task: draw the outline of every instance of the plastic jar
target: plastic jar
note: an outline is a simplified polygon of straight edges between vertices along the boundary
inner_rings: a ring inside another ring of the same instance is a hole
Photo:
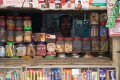
[[[105,38],[101,38],[100,41],[100,52],[107,52],[108,50],[108,38],[107,37]]]
[[[65,42],[64,44],[64,38],[62,37],[58,37],[56,43],[56,52],[61,53],[65,52],[64,51],[64,46]]]
[[[25,43],[21,42],[22,43],[17,43],[16,48],[16,56],[26,56],[26,47]]]
[[[24,42],[31,42],[32,40],[32,31],[24,31]]]
[[[37,56],[45,56],[46,54],[46,49],[47,51],[46,47],[47,49],[46,44],[45,42],[39,42],[37,45]]]
[[[6,31],[4,27],[0,27],[0,42],[5,42],[6,40]]]
[[[8,16],[7,19],[7,29],[9,29],[13,30],[15,28],[15,24],[14,17],[12,16]]]
[[[16,25],[15,29],[18,30],[22,30],[23,28],[23,24],[22,17],[16,17]]]
[[[73,50],[73,45],[72,44],[73,38],[65,38],[65,52],[67,53],[71,53]]]
[[[24,18],[23,22],[24,30],[31,30],[32,28],[32,24],[31,17],[27,16],[25,17]]]
[[[92,52],[98,52],[100,48],[99,49],[100,42],[99,44],[99,39],[97,38],[92,38],[92,43],[91,41],[92,48]]]
[[[5,57],[5,53],[6,55],[5,50],[5,43],[0,42],[0,57]]]
[[[77,37],[75,39],[74,37],[73,46],[73,52],[77,53],[81,52],[82,44],[81,38]]]
[[[91,25],[91,37],[98,37],[99,35],[99,29],[98,25]]]
[[[56,52],[56,48],[55,39],[50,39],[48,40],[47,41],[47,56],[55,56],[56,54],[55,50]]]
[[[90,38],[83,38],[82,47],[82,51],[86,53],[86,52],[90,52],[91,51],[91,47]]]
[[[6,26],[5,17],[6,16],[0,16],[0,27],[5,27]]]
[[[92,12],[90,15],[90,24],[99,24],[99,14],[96,12]]]
[[[12,30],[7,30],[7,41],[9,42],[13,42],[14,40],[14,31]]]
[[[15,33],[15,41],[18,42],[22,42],[23,40],[23,31],[19,30],[21,31],[16,30]]]
[[[6,55],[7,57],[11,57],[16,56],[14,44],[14,42],[7,42],[6,47]]]
[[[34,42],[31,42],[27,44],[27,51],[26,55],[29,56],[36,56],[36,47]]]

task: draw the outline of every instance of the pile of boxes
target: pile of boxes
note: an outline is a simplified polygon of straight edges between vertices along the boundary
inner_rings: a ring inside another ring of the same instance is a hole
[[[45,10],[51,9],[54,10],[62,9],[63,10],[67,10],[69,9],[71,10],[78,9],[76,10],[83,9],[87,10],[92,9],[104,9],[102,10],[106,9],[106,0],[0,0],[0,7],[9,7],[7,6],[16,7],[28,7],[40,9]]]

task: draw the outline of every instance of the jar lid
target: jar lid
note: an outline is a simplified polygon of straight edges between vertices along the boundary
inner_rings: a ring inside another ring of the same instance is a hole
[[[83,38],[83,40],[90,40],[90,38]]]
[[[31,19],[31,17],[29,16],[25,16],[24,19]]]
[[[106,25],[106,22],[101,22],[98,24],[102,25]]]
[[[81,40],[81,38],[79,37],[75,37],[74,40]]]
[[[64,40],[64,37],[57,37],[57,40]]]
[[[65,38],[65,40],[73,40],[73,38]]]
[[[7,42],[7,44],[14,44],[14,42]]]
[[[5,18],[5,16],[0,16],[0,18]]]
[[[22,19],[22,17],[20,16],[18,17],[15,18],[17,19]]]
[[[9,16],[6,18],[14,18],[14,16]]]

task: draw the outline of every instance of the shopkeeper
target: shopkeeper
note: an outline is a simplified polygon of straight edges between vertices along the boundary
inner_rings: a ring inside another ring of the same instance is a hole
[[[54,34],[57,36],[67,37],[71,37],[71,31],[73,24],[73,20],[71,16],[69,15],[62,15],[59,19],[59,26],[60,32]]]

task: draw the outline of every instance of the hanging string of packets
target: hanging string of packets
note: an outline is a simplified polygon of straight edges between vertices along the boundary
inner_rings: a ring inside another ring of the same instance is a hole
[[[110,3],[108,6],[112,7],[108,16],[108,18],[106,26],[108,28],[113,28],[115,23],[115,21],[119,13],[119,9],[118,2],[114,3],[116,4]]]

